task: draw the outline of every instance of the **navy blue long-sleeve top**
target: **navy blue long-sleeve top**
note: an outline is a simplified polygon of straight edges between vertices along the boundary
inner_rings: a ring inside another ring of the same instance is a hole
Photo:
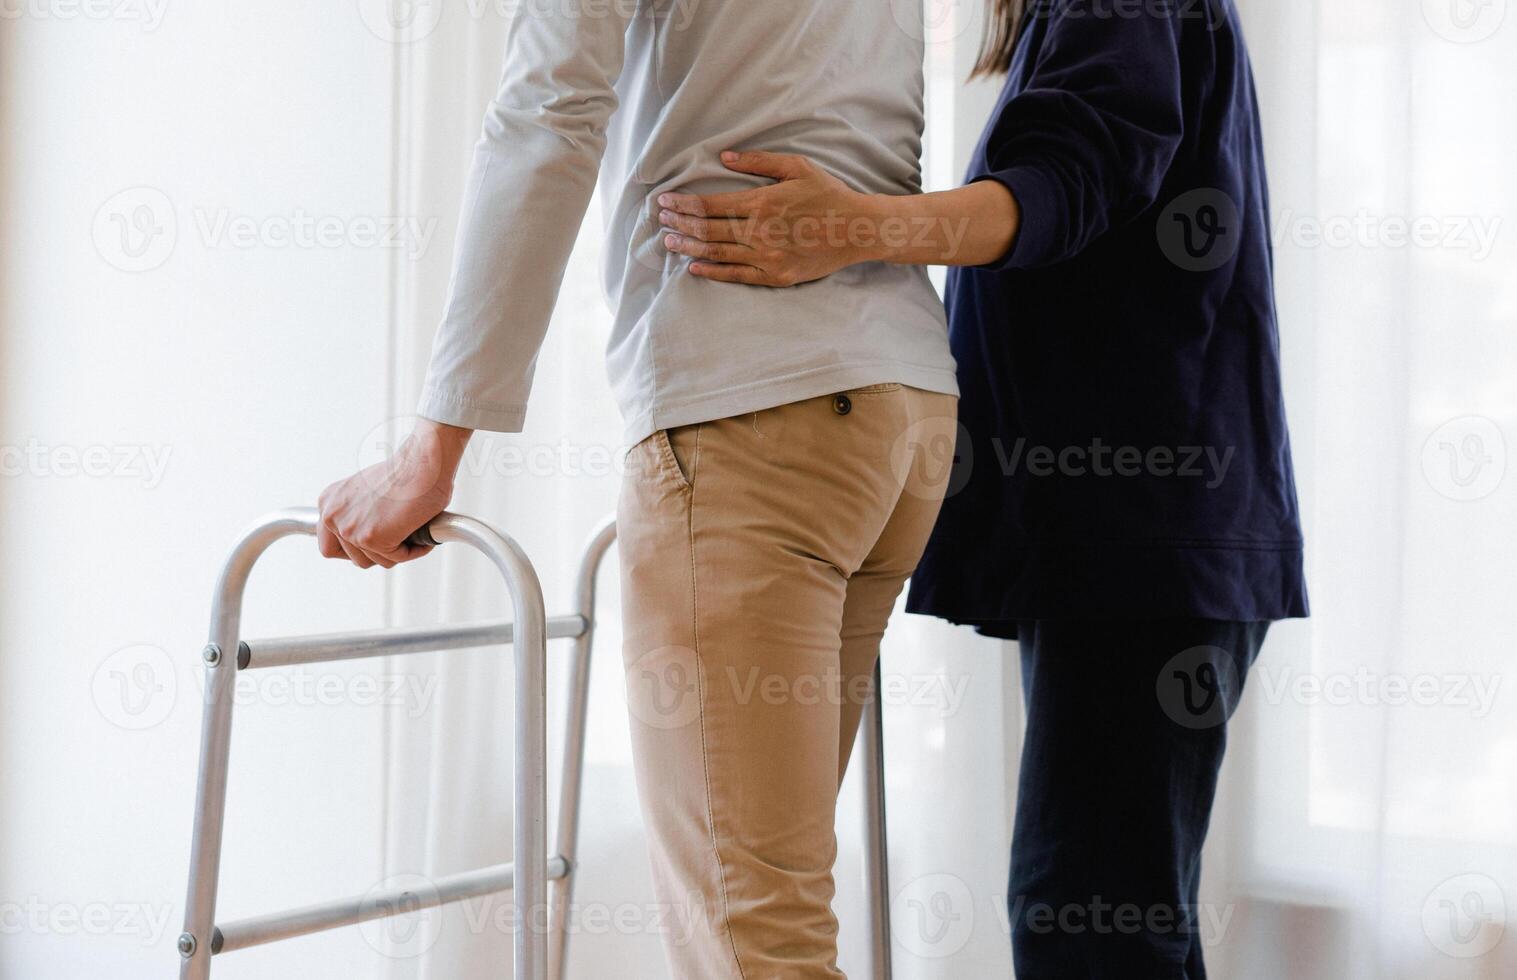
[[[1299,516],[1282,395],[1262,140],[1249,60],[1232,0],[1053,0],[1033,5],[1025,15],[1007,83],[973,158],[968,180],[999,180],[1021,205],[1021,226],[1010,252],[992,266],[955,270],[947,281],[951,342],[959,366],[961,427],[950,495],[911,588],[909,608],[1012,637],[1019,619],[1081,618],[1273,620],[1307,615]]]

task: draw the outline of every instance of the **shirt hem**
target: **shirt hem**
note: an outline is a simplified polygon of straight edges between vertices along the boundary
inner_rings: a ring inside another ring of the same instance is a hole
[[[897,383],[927,391],[957,396],[959,392],[955,371],[950,368],[935,368],[890,361],[879,361],[830,366],[757,381],[704,394],[664,402],[629,418],[625,423],[624,437],[628,447],[634,446],[657,431],[751,413],[819,396],[875,384]]]
[[[1092,555],[1088,543],[1042,544],[983,542],[970,546],[939,541],[930,546],[911,582],[906,610],[972,626],[996,636],[987,626],[1039,619],[1084,618],[1168,619],[1191,618],[1249,622],[1269,622],[1310,616],[1304,573],[1304,550],[1299,543],[1270,548],[1227,545],[1108,544]]]

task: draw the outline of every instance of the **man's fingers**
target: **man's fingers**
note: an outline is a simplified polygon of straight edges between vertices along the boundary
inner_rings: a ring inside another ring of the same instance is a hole
[[[390,557],[385,553],[354,545],[355,548],[374,565],[387,569],[393,568],[398,562]]]
[[[423,557],[433,550],[431,546],[403,543],[395,549],[384,551],[363,547],[344,540],[325,522],[318,524],[316,537],[319,553],[327,558],[351,561],[360,568],[367,568],[376,565],[387,568]]]
[[[323,512],[317,528],[317,540],[320,553],[326,557],[339,559],[345,558],[361,568],[368,568],[376,564],[359,547],[343,539],[332,525],[331,519]]]
[[[356,546],[338,538],[340,546],[350,561],[359,568],[364,569],[372,567],[374,563]]]
[[[753,251],[749,246],[725,243],[709,243],[675,234],[669,234],[664,237],[664,245],[669,251],[695,258],[718,263],[744,264],[752,260]]]
[[[694,195],[670,192],[659,195],[658,205],[666,210],[696,217],[727,218],[745,218],[752,214],[755,201],[755,191],[740,191],[713,195]]]
[[[399,547],[391,551],[379,552],[368,550],[368,554],[377,561],[384,560],[387,568],[423,557],[433,549],[429,546],[415,545],[408,543],[402,543]]]
[[[749,222],[740,220],[704,218],[680,214],[668,210],[660,211],[659,219],[662,225],[666,228],[692,238],[708,242],[743,242],[747,236],[747,229]]]
[[[333,559],[347,559],[347,554],[343,549],[337,536],[326,523],[318,523],[316,539],[319,552],[323,557]]]
[[[729,169],[739,172],[784,180],[801,178],[809,175],[811,164],[807,158],[789,154],[779,154],[762,151],[728,151],[721,154],[722,163]]]
[[[414,560],[425,556],[433,550],[433,546],[420,545],[408,543],[404,543],[401,547],[395,554],[403,554],[403,557],[398,558],[398,561],[402,562]]]
[[[710,280],[759,286],[772,285],[768,275],[758,268],[746,265],[697,262],[690,265],[689,270],[692,275]]]

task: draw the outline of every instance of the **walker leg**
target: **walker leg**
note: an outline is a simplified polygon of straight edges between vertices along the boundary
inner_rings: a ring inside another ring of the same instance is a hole
[[[546,674],[545,638],[541,622],[537,623],[533,636],[515,646],[515,746],[513,828],[514,897],[521,914],[521,925],[514,942],[514,976],[523,980],[546,980],[547,899],[546,808],[546,707],[544,690]]]
[[[231,730],[236,679],[242,650],[239,637],[243,591],[254,563],[273,541],[304,529],[307,523],[303,516],[289,511],[256,525],[243,535],[221,571],[214,593],[209,642],[202,652],[206,673],[195,812],[184,927],[177,943],[181,957],[180,980],[208,980],[215,944],[214,923],[224,825]]]
[[[234,703],[233,688],[236,678],[236,640],[222,635],[205,648],[206,681],[189,880],[184,926],[177,945],[182,958],[180,980],[208,980],[213,952],[213,932],[224,822],[231,727]]]
[[[889,868],[884,776],[882,681],[881,667],[877,660],[873,683],[874,697],[863,713],[861,728],[862,775],[865,787],[866,857],[865,863],[871,943],[871,974],[874,980],[888,980],[892,977]]]
[[[553,980],[563,980],[567,975],[568,920],[577,868],[577,840],[584,767],[585,742],[596,603],[596,579],[603,558],[615,537],[615,524],[608,520],[592,535],[581,560],[575,598],[576,611],[584,622],[584,632],[575,639],[570,668],[558,820],[556,835],[556,854],[566,862],[565,876],[550,882],[550,928],[548,956],[548,976]]]
[[[548,976],[554,980],[565,980],[567,967],[568,917],[571,903],[576,866],[574,862],[577,840],[578,821],[588,694],[591,645],[588,636],[575,641],[570,669],[568,702],[567,735],[564,751],[557,836],[557,852],[567,863],[567,874],[562,878],[551,882],[549,887],[550,927],[548,959]]]

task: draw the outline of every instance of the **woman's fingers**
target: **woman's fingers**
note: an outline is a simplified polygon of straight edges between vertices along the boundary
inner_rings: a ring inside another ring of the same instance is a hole
[[[670,192],[659,195],[658,202],[661,208],[674,212],[699,217],[732,218],[744,218],[752,215],[755,202],[755,191],[740,191],[713,195],[694,195]]]
[[[701,195],[667,192],[659,196],[658,203],[661,208],[681,214],[703,218],[751,218],[762,202],[764,193],[774,190],[772,186],[753,190],[711,195]],[[823,172],[806,157],[760,151],[726,151],[721,156],[723,164],[732,171],[773,178],[781,182],[812,177]]]
[[[813,164],[805,157],[787,154],[779,154],[762,151],[726,151],[721,154],[722,163],[729,169],[739,172],[775,178],[781,180],[798,179],[810,175]]]
[[[689,270],[692,275],[710,280],[759,286],[770,286],[775,285],[768,273],[755,267],[738,264],[717,264],[702,262],[690,264]]]
[[[662,225],[668,229],[689,237],[708,242],[742,242],[747,236],[746,229],[749,222],[730,219],[719,219],[696,217],[665,210],[660,212],[659,218]]]
[[[719,263],[746,264],[754,259],[754,251],[749,246],[719,242],[706,242],[676,234],[667,234],[664,239],[665,246],[669,251],[697,259],[701,259]]]

